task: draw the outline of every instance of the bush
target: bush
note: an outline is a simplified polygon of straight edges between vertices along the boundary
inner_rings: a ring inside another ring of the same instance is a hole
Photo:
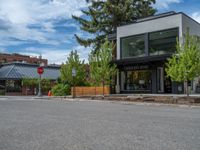
[[[53,96],[63,96],[70,95],[70,91],[71,89],[69,85],[65,84],[58,84],[54,86],[51,91],[52,91]]]
[[[5,95],[5,90],[1,90],[0,88],[0,95]]]
[[[51,81],[48,79],[42,79],[41,82],[41,87],[43,92],[48,92],[51,88]]]

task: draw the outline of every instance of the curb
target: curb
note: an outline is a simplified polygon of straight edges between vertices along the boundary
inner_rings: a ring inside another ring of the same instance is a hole
[[[74,98],[61,98],[61,99],[54,97],[55,98],[51,98],[47,100],[59,100],[63,101],[76,102],[99,102],[103,103],[106,102],[113,103],[117,103],[129,105],[134,105],[149,106],[171,106],[185,108],[200,108],[200,105],[196,104],[197,105],[193,104],[170,104],[166,103],[152,102],[146,102],[130,101],[121,101],[109,100],[103,99],[105,100],[93,99],[78,98],[72,99]]]

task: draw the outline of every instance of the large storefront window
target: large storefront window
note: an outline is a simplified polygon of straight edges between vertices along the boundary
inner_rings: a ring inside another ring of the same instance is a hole
[[[127,58],[140,57],[145,56],[145,36],[143,35],[138,35],[136,36],[135,36],[124,38],[121,39],[121,46],[122,58]]]
[[[171,29],[169,30],[162,31],[151,33],[149,33],[149,54],[152,55],[159,55],[166,54],[170,53],[168,54],[175,52],[176,48],[176,39],[178,36],[178,29]]]
[[[127,71],[123,72],[123,76],[124,80],[122,78],[122,87],[123,85],[122,89],[127,91],[144,92],[150,92],[151,90],[151,71],[149,70],[137,70],[135,71]]]

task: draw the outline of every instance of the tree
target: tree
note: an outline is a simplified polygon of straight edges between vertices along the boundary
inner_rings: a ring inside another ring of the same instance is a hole
[[[62,82],[63,82],[70,85],[70,86],[75,85],[75,86],[80,85],[84,85],[86,75],[86,71],[84,63],[84,61],[81,61],[77,52],[78,51],[71,51],[71,53],[70,53],[68,58],[67,59],[66,64],[62,65],[61,68],[61,78]],[[72,69],[73,67],[76,71],[76,75],[74,78],[72,75]]]
[[[183,43],[181,44],[177,39],[177,44],[176,46],[177,52],[170,58],[166,64],[166,70],[167,76],[171,78],[173,80],[171,81],[184,82],[184,91],[187,96],[189,96],[188,85],[188,81],[190,81],[194,80],[194,78],[199,76],[200,74],[200,42],[198,37],[197,36],[193,36],[189,34],[189,28],[185,36],[184,34]]]
[[[89,2],[89,6],[87,10],[82,10],[83,16],[84,17],[72,16],[75,20],[79,22],[80,26],[80,29],[90,34],[92,34],[92,38],[87,38],[89,39],[82,38],[77,35],[75,35],[76,38],[80,45],[85,46],[85,47],[92,46],[95,50],[95,51],[99,49],[101,44],[104,43],[107,35],[112,33],[116,31],[117,27],[121,25],[133,22],[137,19],[140,18],[153,15],[156,11],[152,6],[155,2],[155,0],[97,0],[86,0]]]
[[[91,52],[90,56],[89,57],[90,70],[91,78],[95,83],[97,85],[102,84],[103,86],[103,96],[104,94],[104,87],[106,84],[110,84],[111,80],[111,77],[115,76],[117,72],[117,68],[116,65],[111,63],[112,59],[112,54],[113,44],[106,40],[104,44],[102,44],[99,50],[95,53]]]

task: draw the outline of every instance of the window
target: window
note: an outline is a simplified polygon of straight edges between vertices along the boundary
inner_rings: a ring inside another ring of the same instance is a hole
[[[21,85],[21,81],[19,80],[7,80],[6,83],[6,92],[21,92],[22,90]]]
[[[169,54],[175,52],[176,48],[176,39],[178,36],[178,29],[171,29],[169,30],[162,31],[151,33],[149,33],[149,54],[152,55],[156,55]]]
[[[125,78],[120,81],[122,81],[121,85],[124,87],[121,89],[129,91],[144,91],[148,92],[151,91],[151,71],[149,70],[137,70],[133,71],[126,71],[124,72],[124,76],[121,78]]]
[[[127,58],[140,57],[145,56],[145,36],[143,35],[138,35],[136,36],[135,36],[124,38],[121,39],[121,50],[122,58]]]

